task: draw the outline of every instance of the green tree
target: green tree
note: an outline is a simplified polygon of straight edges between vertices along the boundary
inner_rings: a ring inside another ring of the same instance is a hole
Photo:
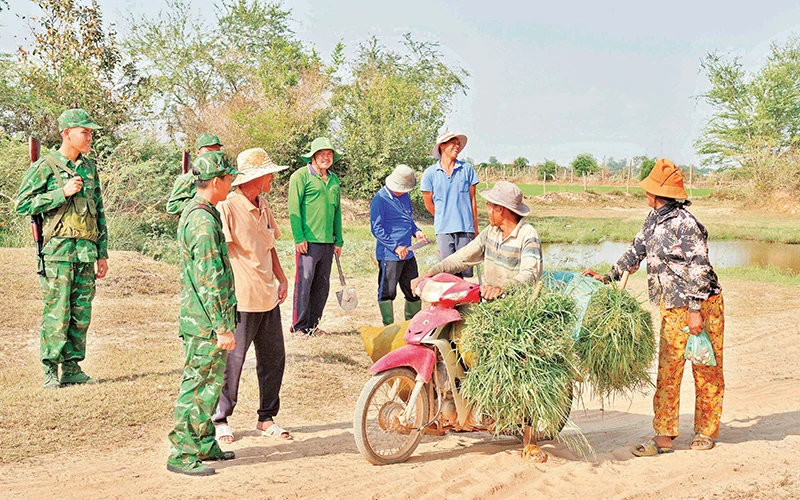
[[[31,39],[30,46],[18,48],[18,62],[14,63],[7,55],[3,57],[2,82],[0,86],[0,125],[6,132],[23,132],[36,135],[51,145],[60,139],[54,122],[59,114],[69,107],[84,107],[103,128],[100,134],[113,134],[125,123],[129,121],[132,110],[144,100],[146,79],[141,77],[132,61],[125,60],[116,39],[116,31],[104,25],[102,13],[97,0],[86,5],[74,0],[33,0],[43,13],[31,18],[29,24]]]
[[[555,161],[546,159],[544,163],[537,165],[538,175],[539,180],[551,180],[555,179],[558,170],[563,168]]]
[[[291,12],[274,3],[266,3],[261,0],[223,0],[217,19],[200,16],[190,3],[175,0],[156,18],[131,19],[132,33],[126,44],[127,49],[138,58],[160,91],[153,101],[161,106],[159,115],[173,137],[190,145],[199,132],[211,129],[220,136],[229,152],[234,154],[255,143],[268,150],[275,161],[284,164],[297,165],[301,153],[313,137],[325,133],[331,120],[327,97],[333,89],[333,76],[341,60],[343,45],[336,46],[330,66],[326,66],[313,50],[306,49],[290,28]]]
[[[582,153],[577,155],[575,159],[571,163],[571,167],[576,175],[581,176],[587,176],[596,173],[599,169],[596,158],[591,153]]]
[[[526,168],[530,166],[530,163],[528,159],[520,156],[515,159],[512,164],[514,169],[521,170]]]
[[[800,138],[800,39],[793,37],[781,45],[774,43],[764,65],[756,71],[747,72],[738,58],[728,59],[715,52],[708,54],[702,62],[701,68],[711,84],[711,90],[699,97],[711,106],[713,113],[696,144],[698,153],[703,156],[703,165],[716,164],[742,168],[746,176],[754,180],[757,187],[768,190],[782,188],[793,190],[800,189],[800,167],[793,158],[797,157]]]
[[[646,155],[634,157],[634,166],[639,169],[639,176],[641,181],[646,178],[652,170],[654,166],[656,161],[656,157],[649,157]]]
[[[349,196],[369,198],[380,188],[386,175],[400,162],[419,170],[433,163],[428,152],[442,126],[453,96],[467,88],[463,80],[467,72],[444,61],[436,43],[415,41],[407,34],[403,43],[403,53],[387,49],[374,38],[359,47],[358,55],[350,65],[350,78],[335,89],[332,103],[338,128],[335,137],[344,150],[342,183]]]
[[[491,167],[495,167],[500,166],[502,165],[500,161],[494,156],[490,156],[487,161],[487,164]]]

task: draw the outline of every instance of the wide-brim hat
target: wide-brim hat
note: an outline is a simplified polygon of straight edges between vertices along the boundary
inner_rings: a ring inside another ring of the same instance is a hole
[[[450,140],[453,138],[458,138],[460,143],[460,147],[462,151],[465,147],[468,139],[466,135],[462,134],[457,134],[450,132],[445,132],[438,137],[431,151],[431,156],[437,159],[441,160],[441,153],[440,148],[441,144]]]
[[[413,169],[406,165],[402,164],[397,166],[391,174],[385,179],[385,184],[388,189],[395,192],[407,193],[415,188],[417,181]]]
[[[252,148],[242,151],[237,157],[237,168],[240,173],[232,183],[232,186],[237,186],[266,175],[288,169],[288,166],[280,166],[274,163],[263,148]]]
[[[333,163],[336,163],[343,156],[335,150],[330,140],[326,137],[317,137],[311,144],[308,153],[301,155],[301,158],[305,164],[310,163],[312,158],[318,151],[328,149],[333,150]]]
[[[684,186],[683,177],[683,172],[672,162],[665,158],[658,159],[653,168],[646,178],[639,183],[639,186],[647,192],[660,197],[683,200],[689,198]]]
[[[490,189],[485,189],[479,192],[482,197],[488,201],[496,205],[502,206],[523,217],[528,215],[530,211],[529,207],[523,203],[523,194],[520,188],[511,182],[503,181],[499,181]]]

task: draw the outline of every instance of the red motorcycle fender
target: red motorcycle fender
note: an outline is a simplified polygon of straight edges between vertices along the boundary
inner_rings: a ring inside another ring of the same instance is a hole
[[[396,367],[407,366],[416,371],[423,379],[426,383],[430,380],[436,361],[436,354],[432,349],[416,345],[406,345],[387,354],[379,360],[369,369],[369,373],[376,374]]]

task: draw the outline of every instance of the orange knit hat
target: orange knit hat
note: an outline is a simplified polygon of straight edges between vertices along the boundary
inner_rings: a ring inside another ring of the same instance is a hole
[[[667,159],[663,158],[658,160],[648,176],[638,184],[647,192],[662,197],[684,200],[688,198],[684,185],[682,172],[674,163]]]

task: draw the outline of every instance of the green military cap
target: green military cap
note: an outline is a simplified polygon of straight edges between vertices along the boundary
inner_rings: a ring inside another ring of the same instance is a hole
[[[60,131],[75,127],[82,127],[92,129],[101,129],[99,125],[95,124],[84,109],[77,108],[75,109],[69,109],[63,112],[57,119],[58,126]]]
[[[326,137],[318,137],[311,143],[309,152],[301,156],[302,161],[306,164],[310,163],[314,154],[321,150],[328,149],[333,150],[333,162],[336,163],[343,156],[335,150],[330,140]]]
[[[234,175],[238,175],[240,172],[234,168],[231,161],[226,153],[219,151],[214,151],[201,154],[194,161],[192,165],[193,169],[193,174],[196,179],[203,180],[208,180],[217,177],[222,177],[228,174]]]
[[[204,132],[197,137],[196,144],[196,151],[203,147],[216,145],[223,146],[218,136],[212,134],[208,132]]]

